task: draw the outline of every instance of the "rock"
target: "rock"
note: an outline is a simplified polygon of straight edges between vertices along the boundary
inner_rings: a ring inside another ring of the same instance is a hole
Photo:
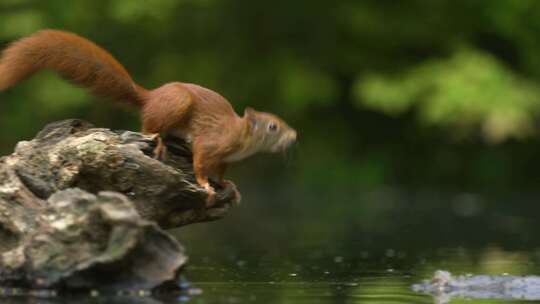
[[[221,190],[218,185],[214,185],[218,191],[218,198],[216,204],[210,208],[205,207],[206,193],[195,181],[192,166],[191,153],[184,143],[170,139],[166,140],[169,150],[167,162],[163,163],[153,158],[154,140],[150,137],[135,132],[125,131],[114,132],[107,129],[98,129],[81,120],[67,120],[47,125],[33,141],[19,142],[13,155],[0,159],[0,199],[4,193],[3,187],[16,187],[6,191],[18,196],[15,200],[34,207],[43,204],[39,201],[45,199],[57,191],[75,187],[94,193],[101,191],[113,191],[122,193],[132,200],[143,218],[155,221],[163,228],[167,229],[193,223],[214,220],[223,217],[231,206],[237,204],[234,186]]]
[[[17,247],[3,253],[0,257],[1,270],[0,274],[5,284],[23,282],[33,288],[40,288],[60,285],[71,288],[130,288],[145,289],[152,288],[165,281],[174,279],[177,271],[186,261],[183,248],[175,239],[166,233],[154,223],[143,219],[137,212],[132,202],[122,195],[114,192],[101,192],[97,196],[78,189],[58,191],[47,200],[48,205],[37,215],[32,232],[26,235]]]
[[[165,139],[168,149],[167,159],[164,163],[153,158],[154,139],[139,133],[95,128],[82,120],[67,120],[47,125],[33,140],[20,142],[12,155],[0,158],[0,283],[16,286],[87,288],[108,287],[151,288],[171,279],[186,260],[182,247],[172,237],[162,230],[222,218],[231,207],[239,202],[233,183],[225,189],[215,185],[218,194],[216,203],[211,207],[205,207],[207,194],[195,181],[191,162],[191,153],[186,144],[176,139]]]
[[[483,275],[478,275],[454,276],[448,271],[437,270],[431,280],[418,284],[413,285],[412,289],[417,292],[431,294],[435,297],[436,303],[449,303],[452,298],[481,299],[503,299],[507,300],[512,299],[535,300],[540,300],[540,277],[536,276],[521,276],[501,275],[497,276]]]

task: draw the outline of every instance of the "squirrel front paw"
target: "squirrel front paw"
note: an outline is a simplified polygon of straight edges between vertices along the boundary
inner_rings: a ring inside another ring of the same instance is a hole
[[[207,192],[206,207],[211,207],[215,204],[216,200],[216,193],[213,187],[208,183],[204,185],[203,186],[203,187],[206,191]]]
[[[226,180],[218,182],[219,186],[219,200],[225,200],[233,205],[239,205],[241,200],[241,193],[237,190],[236,186],[233,182]],[[202,185],[203,189],[207,192],[206,207],[207,208],[213,207],[218,199],[218,194],[214,188],[209,184],[211,183],[207,183]]]
[[[223,180],[219,182],[220,186],[225,190],[222,191],[228,195],[231,190],[234,194],[234,198],[230,201],[232,201],[233,205],[239,205],[241,201],[242,197],[236,186],[232,181],[228,180]]]

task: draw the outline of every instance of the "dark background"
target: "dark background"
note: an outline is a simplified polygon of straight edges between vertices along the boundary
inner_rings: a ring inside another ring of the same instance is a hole
[[[178,234],[192,251],[228,250],[274,250],[277,243],[282,253],[299,243],[327,248],[354,256],[359,248],[384,253],[389,248],[411,250],[444,246],[530,248],[540,245],[536,222],[540,159],[539,121],[540,113],[540,1],[420,0],[345,0],[341,1],[303,0],[250,1],[246,0],[122,0],[64,1],[1,0],[0,4],[0,46],[45,27],[73,31],[92,40],[116,55],[140,85],[151,89],[170,81],[192,82],[211,88],[229,99],[239,114],[247,106],[278,114],[299,131],[299,144],[287,155],[259,155],[235,165],[229,173],[244,195],[243,204],[220,222],[179,229]],[[9,154],[18,141],[31,138],[46,124],[56,120],[79,117],[106,128],[138,130],[140,126],[136,110],[99,100],[61,80],[55,73],[43,72],[0,95],[0,153]]]

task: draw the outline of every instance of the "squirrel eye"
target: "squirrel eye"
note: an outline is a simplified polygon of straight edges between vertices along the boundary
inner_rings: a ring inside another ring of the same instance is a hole
[[[277,129],[277,124],[273,123],[275,122],[270,122],[272,123],[269,123],[268,128],[268,130],[273,132],[277,131],[278,127]]]

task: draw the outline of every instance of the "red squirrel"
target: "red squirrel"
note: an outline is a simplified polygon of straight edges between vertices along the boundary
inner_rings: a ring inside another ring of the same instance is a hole
[[[142,133],[154,135],[157,140],[156,157],[162,160],[167,150],[161,139],[162,133],[185,139],[192,144],[193,164],[197,182],[208,192],[207,204],[212,205],[216,194],[209,182],[210,177],[216,178],[220,184],[224,186],[229,182],[223,179],[228,165],[261,151],[274,152],[284,150],[296,141],[297,133],[284,121],[275,115],[246,108],[243,117],[237,115],[230,103],[222,96],[211,90],[195,84],[178,82],[167,83],[155,89],[148,90],[136,84],[123,66],[108,52],[87,39],[72,33],[56,30],[42,30],[14,42],[4,50],[0,59],[0,91],[5,90],[42,69],[51,69],[56,71],[64,78],[78,85],[88,88],[92,93],[119,101],[127,102],[140,108],[142,115]]]

